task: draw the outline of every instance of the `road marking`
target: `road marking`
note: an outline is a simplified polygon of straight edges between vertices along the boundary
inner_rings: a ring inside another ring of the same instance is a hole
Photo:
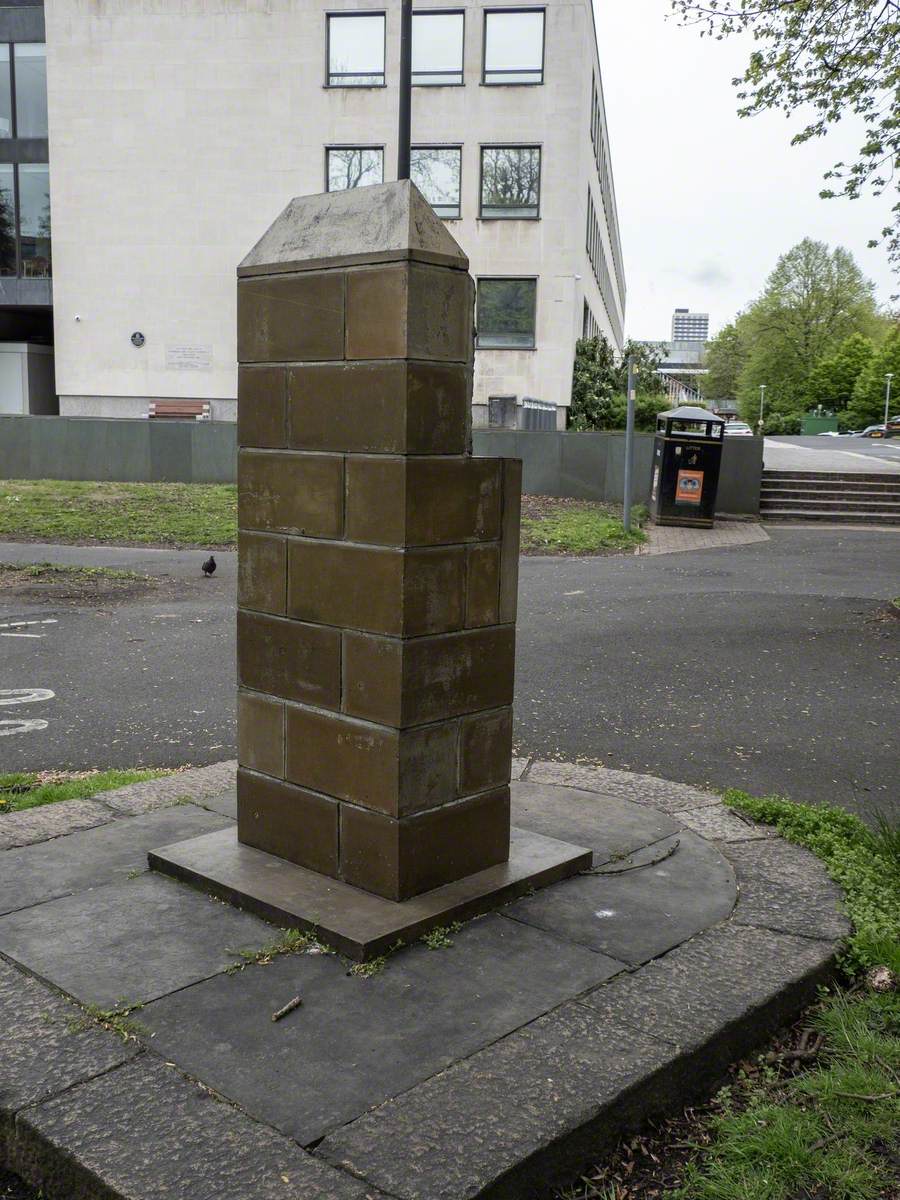
[[[44,634],[18,633],[8,633],[0,633],[0,636],[5,637],[29,638],[36,639],[40,639],[44,637]]]
[[[15,621],[0,623],[0,629],[7,629],[28,627],[32,626],[54,624],[58,623],[57,619],[44,619],[40,620]]]
[[[54,698],[55,694],[52,690],[40,688],[28,688],[24,689],[0,689],[0,706],[8,706],[46,701]]]
[[[45,720],[20,718],[16,719],[0,720],[0,736],[10,736],[23,733],[41,731],[47,729],[49,723]]]

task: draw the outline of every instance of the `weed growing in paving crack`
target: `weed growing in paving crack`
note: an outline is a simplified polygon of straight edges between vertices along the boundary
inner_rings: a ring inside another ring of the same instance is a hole
[[[431,950],[449,948],[454,944],[450,934],[459,932],[462,928],[462,923],[454,922],[446,927],[438,927],[422,937],[421,941]]]
[[[124,1041],[135,1040],[140,1036],[148,1036],[150,1031],[139,1022],[130,1020],[130,1014],[143,1008],[141,1003],[130,1004],[124,1000],[111,1009],[104,1009],[96,1005],[88,1005],[82,1006],[83,1015],[72,1019],[69,1024],[70,1031],[74,1033],[82,1032],[96,1025],[115,1033]]]
[[[333,948],[323,943],[313,934],[294,929],[290,929],[285,931],[279,939],[258,950],[250,950],[226,948],[226,952],[240,960],[226,967],[226,974],[233,974],[243,970],[250,965],[267,965],[277,957],[287,954],[315,953],[331,955],[337,953]]]

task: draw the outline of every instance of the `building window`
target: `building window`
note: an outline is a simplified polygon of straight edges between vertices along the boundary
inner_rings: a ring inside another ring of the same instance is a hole
[[[385,17],[384,12],[346,15],[330,14],[327,19],[328,65],[328,85],[336,87],[362,87],[385,86]]]
[[[16,136],[20,138],[48,138],[46,66],[46,51],[44,43],[19,43],[14,46],[14,65],[16,120]]]
[[[11,138],[13,133],[12,110],[12,97],[10,67],[10,48],[8,44],[0,44],[0,138]]]
[[[412,84],[419,86],[462,85],[463,77],[464,16],[462,11],[457,12],[435,11],[414,13],[412,20]]]
[[[483,83],[488,84],[539,84],[543,83],[544,27],[544,9],[504,9],[485,12]]]
[[[15,167],[11,164],[0,164],[0,276],[16,276],[17,270],[15,191],[14,173]]]
[[[438,216],[448,220],[460,217],[461,147],[414,147],[411,151],[411,179],[432,207]]]
[[[531,349],[535,344],[536,278],[487,278],[478,280],[476,321],[477,331],[477,344],[479,348],[515,349]]]
[[[517,146],[481,147],[481,193],[480,216],[484,219],[536,219],[539,215],[541,151],[539,147]]]
[[[327,191],[331,192],[350,189],[383,182],[383,164],[384,152],[382,147],[328,147],[326,151],[326,167]]]
[[[33,278],[47,278],[51,277],[49,167],[45,164],[20,164],[19,169],[19,194],[20,240],[23,276]]]

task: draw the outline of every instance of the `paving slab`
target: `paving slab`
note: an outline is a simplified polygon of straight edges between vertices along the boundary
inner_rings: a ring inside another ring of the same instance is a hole
[[[719,805],[676,811],[672,817],[708,840],[729,842],[757,840],[769,840],[778,836],[776,831],[771,827],[761,825],[741,816],[737,811],[727,808],[723,805]]]
[[[653,842],[679,832],[681,823],[662,814],[603,794],[566,787],[530,782],[518,782],[511,785],[513,824],[547,836],[590,847],[594,852],[594,866],[614,858],[627,855]]]
[[[102,1073],[135,1057],[142,1049],[134,1042],[124,1043],[120,1037],[84,1020],[79,1009],[13,965],[0,960],[0,1164],[11,1136],[16,1113],[27,1106],[40,1103],[80,1082]]]
[[[237,819],[237,792],[234,782],[230,787],[216,794],[204,796],[196,802],[199,806],[235,820]]]
[[[625,1020],[633,1028],[686,1050],[703,1051],[703,1062],[709,1078],[716,1079],[729,1064],[804,1005],[815,1000],[817,988],[830,978],[834,964],[833,948],[820,942],[731,923],[701,934],[633,973],[620,975],[582,998],[608,1021]]]
[[[232,824],[227,818],[187,804],[125,820],[111,820],[102,826],[3,852],[0,858],[0,913],[8,913],[127,876],[133,870],[144,871],[147,867],[147,851],[165,842],[216,831]]]
[[[329,955],[291,955],[166,997],[142,1010],[141,1020],[153,1033],[152,1048],[268,1123],[307,1145],[330,1131],[623,969],[620,963],[496,915],[477,919],[452,936],[453,945],[433,951],[421,944],[389,959],[385,970],[369,978],[349,975],[346,962]],[[276,1024],[270,1014],[297,994],[303,1006]]]
[[[516,1199],[542,1194],[580,1153],[571,1144],[574,1138],[585,1160],[614,1139],[634,1115],[628,1093],[640,1082],[656,1076],[675,1056],[673,1049],[624,1025],[610,1023],[585,1005],[567,1004],[328,1136],[316,1153],[403,1200],[470,1200],[483,1196]],[[546,1152],[555,1143],[569,1145],[565,1159]],[[660,1079],[659,1102],[667,1097]]]
[[[120,814],[135,815],[171,806],[186,796],[199,803],[205,803],[207,798],[214,798],[234,783],[237,765],[235,760],[226,761],[128,785],[120,789],[103,794],[103,802]]]
[[[114,820],[114,814],[100,802],[90,799],[74,799],[0,815],[0,851],[45,841],[85,829],[93,828]]]
[[[221,972],[237,960],[229,950],[258,949],[275,941],[279,931],[254,917],[213,900],[182,884],[148,873],[132,880],[102,886],[0,917],[0,951],[84,1003],[108,1008],[123,1002],[131,1004],[152,1000]]]
[[[736,922],[807,937],[834,940],[845,938],[852,928],[842,910],[842,895],[839,887],[827,876],[820,861],[807,850],[779,839],[771,842],[734,843],[723,848],[736,870],[741,892],[741,901],[735,916]]]
[[[633,965],[647,961],[730,916],[736,899],[736,886],[733,869],[714,846],[687,830],[654,845],[659,854],[672,851],[669,857],[630,871],[614,874],[586,874],[506,907],[505,912],[509,916]]]
[[[593,791],[654,808],[663,813],[670,814],[693,808],[721,805],[721,796],[689,785],[660,779],[652,776],[616,770],[585,764],[544,761],[532,762],[524,775],[525,781],[560,785]]]
[[[22,1177],[39,1185],[51,1200],[189,1200],[377,1200],[380,1193],[306,1153],[297,1145],[215,1098],[172,1068],[145,1057],[77,1087],[67,1095],[21,1114],[10,1164]]]

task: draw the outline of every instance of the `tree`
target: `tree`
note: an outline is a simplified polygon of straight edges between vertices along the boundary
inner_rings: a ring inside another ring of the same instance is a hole
[[[797,414],[808,406],[810,375],[821,358],[836,351],[838,345],[856,331],[870,336],[877,333],[881,322],[873,299],[873,285],[865,278],[849,252],[840,247],[832,251],[823,243],[805,239],[779,259],[761,295],[740,320],[749,353],[738,379],[738,401],[744,418],[752,422],[758,418],[759,386],[766,383],[766,403],[771,412]]]
[[[776,109],[807,121],[793,137],[792,145],[826,135],[830,128],[850,113],[862,119],[864,130],[863,142],[853,163],[837,162],[825,178],[836,182],[819,193],[824,199],[840,196],[856,199],[867,189],[880,196],[889,187],[897,198],[891,210],[894,220],[881,231],[892,267],[900,273],[900,174],[895,169],[900,160],[900,2],[896,0],[672,0],[672,6],[684,23],[700,25],[702,34],[720,39],[750,31],[757,43],[743,76],[734,80],[742,106],[738,111],[742,117]]]
[[[742,318],[738,317],[736,321],[725,326],[706,346],[706,363],[708,374],[701,378],[701,389],[705,398],[713,400],[735,400],[738,393],[738,380],[747,360],[748,352]]]
[[[896,414],[900,409],[900,324],[898,322],[861,372],[856,382],[852,399],[847,409],[847,418],[850,428],[860,428],[883,421],[886,392],[886,374],[893,373],[892,397],[896,397],[896,403],[892,400],[890,416]]]
[[[626,344],[623,357],[618,360],[612,346],[604,336],[577,341],[573,377],[572,396],[569,417],[570,427],[576,431],[622,429],[626,423],[627,357],[631,353],[635,360],[635,427],[639,430],[654,429],[657,413],[669,407],[662,380],[655,372],[661,358],[656,347],[631,341]]]
[[[832,355],[822,358],[816,365],[811,373],[808,388],[808,395],[811,403],[837,412],[846,409],[852,399],[855,385],[860,374],[869,363],[875,351],[874,342],[860,333],[854,333],[844,341]]]

